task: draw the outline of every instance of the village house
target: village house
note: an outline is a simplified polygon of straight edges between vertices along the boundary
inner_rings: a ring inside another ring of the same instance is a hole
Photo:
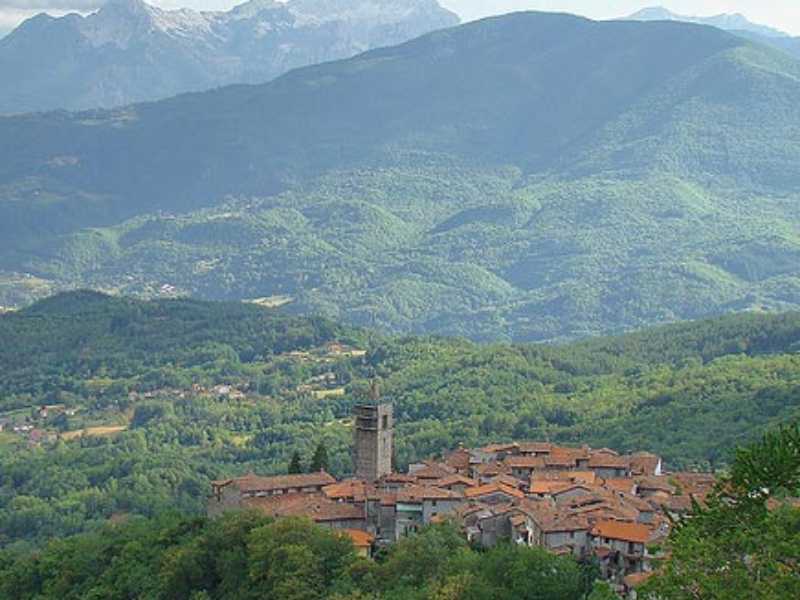
[[[625,593],[636,594],[633,585],[651,570],[647,544],[661,539],[669,533],[670,517],[681,518],[690,512],[694,501],[702,501],[716,482],[712,475],[692,473],[666,473],[660,457],[644,452],[623,456],[610,449],[560,447],[546,441],[491,445],[476,449],[458,448],[440,460],[427,460],[411,465],[405,474],[391,469],[394,436],[391,406],[374,404],[357,407],[360,422],[354,432],[354,460],[360,475],[339,481],[325,472],[269,477],[250,475],[213,482],[207,513],[214,517],[228,510],[252,509],[273,517],[305,516],[325,527],[336,529],[351,537],[359,554],[370,556],[373,548],[390,544],[430,524],[450,520],[457,524],[469,541],[489,548],[503,541],[544,548],[556,554],[597,558],[604,577]]]
[[[645,569],[645,546],[651,536],[651,532],[644,524],[607,520],[596,523],[591,531],[589,540],[593,550],[600,560],[601,569],[605,578],[612,581],[619,582],[627,575],[634,573],[642,573]]]
[[[336,483],[336,479],[324,471],[318,473],[269,477],[261,477],[251,474],[242,477],[212,482],[212,491],[208,505],[208,515],[215,516],[226,511],[244,508],[243,501],[249,498],[279,496],[294,494],[304,494],[321,493],[325,486]]]

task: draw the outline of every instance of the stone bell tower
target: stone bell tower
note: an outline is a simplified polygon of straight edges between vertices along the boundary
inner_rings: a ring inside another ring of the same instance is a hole
[[[370,392],[370,402],[356,405],[354,409],[355,422],[354,429],[354,455],[355,477],[371,482],[376,480],[392,472],[393,441],[394,433],[393,407],[391,403],[380,403],[380,395],[377,382],[373,381]]]

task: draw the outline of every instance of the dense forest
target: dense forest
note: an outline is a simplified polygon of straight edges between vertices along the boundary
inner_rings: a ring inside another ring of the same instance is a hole
[[[591,564],[581,566],[572,559],[553,556],[544,550],[510,545],[480,553],[470,548],[458,529],[450,525],[435,526],[395,544],[375,563],[356,556],[350,539],[307,521],[290,519],[274,522],[246,513],[211,521],[206,519],[164,518],[149,521],[137,520],[48,545],[44,553],[18,558],[8,553],[0,554],[0,595],[7,600],[163,599],[168,600],[224,599],[229,600],[416,600],[458,598],[474,600],[581,600],[592,589],[596,575]]]
[[[351,472],[349,415],[353,404],[364,398],[371,379],[378,379],[384,395],[396,404],[398,467],[462,444],[471,446],[496,441],[534,439],[659,452],[672,467],[726,468],[735,448],[773,426],[800,415],[800,314],[768,315],[746,314],[564,345],[477,345],[464,340],[433,338],[389,338],[338,326],[324,319],[304,319],[254,305],[174,300],[145,302],[78,291],[54,297],[21,311],[0,316],[0,339],[14,341],[0,346],[0,505],[0,544],[23,546],[51,537],[93,529],[125,515],[155,516],[173,508],[188,514],[202,514],[209,481],[222,475],[285,472],[295,452],[307,466],[319,444],[327,450],[331,470],[339,476]]]

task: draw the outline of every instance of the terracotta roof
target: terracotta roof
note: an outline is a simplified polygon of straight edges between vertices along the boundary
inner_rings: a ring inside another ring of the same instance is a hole
[[[529,489],[531,494],[542,495],[550,495],[558,491],[567,489],[573,486],[572,482],[558,479],[560,480],[537,480],[532,482]]]
[[[531,515],[537,526],[545,533],[553,533],[589,530],[590,527],[588,521],[582,517],[564,513],[563,512],[551,509],[552,510],[536,512]]]
[[[629,457],[631,469],[635,474],[646,475],[655,475],[656,470],[661,460],[658,456],[650,453],[642,452],[638,452],[633,454]]]
[[[628,493],[632,493],[636,485],[636,481],[631,478],[609,478],[604,480],[603,485],[612,490]]]
[[[352,498],[363,501],[366,497],[369,486],[362,480],[348,480],[326,486],[322,490],[323,494],[328,498],[338,500]]]
[[[432,486],[422,485],[410,485],[397,490],[396,501],[403,503],[414,503],[426,500],[455,500],[463,497],[456,492]]]
[[[438,480],[435,483],[436,487],[443,488],[448,488],[460,484],[469,487],[475,487],[480,484],[475,480],[459,474],[453,474]]]
[[[671,475],[670,479],[678,483],[686,494],[695,494],[708,493],[713,489],[717,482],[716,478],[713,474],[703,473],[695,473],[679,472]]]
[[[624,457],[603,453],[598,454],[593,454],[589,459],[588,468],[603,468],[626,469],[629,467],[628,460]]]
[[[454,469],[448,465],[430,462],[423,467],[415,470],[408,474],[418,479],[428,479],[433,480],[448,476],[454,473]]]
[[[522,454],[549,453],[553,447],[552,443],[544,442],[522,442],[518,444],[519,452]]]
[[[448,455],[445,461],[447,465],[458,470],[465,470],[469,468],[470,464],[471,455],[469,451],[463,448],[459,448]]]
[[[653,512],[654,510],[652,505],[645,500],[629,493],[617,492],[619,494],[618,499],[624,504],[632,507],[641,512]]]
[[[598,546],[594,548],[594,553],[598,558],[602,559],[608,557],[612,553],[611,549],[605,546]]]
[[[568,478],[576,482],[588,484],[594,484],[597,480],[597,475],[592,471],[570,471],[572,472],[567,472]]]
[[[673,513],[686,513],[692,511],[692,497],[688,495],[685,494],[681,495],[671,495],[665,498],[651,499],[651,504]]]
[[[519,456],[510,456],[505,459],[504,464],[511,468],[524,469],[532,469],[543,468],[545,465],[545,461],[543,457],[525,456],[517,455]]]
[[[602,454],[615,456],[619,456],[618,452],[612,449],[605,447],[604,448],[598,449],[592,451],[592,454]]]
[[[518,514],[513,516],[509,519],[512,526],[518,527],[527,523],[527,517],[522,514]]]
[[[490,483],[488,484],[467,489],[464,493],[465,497],[470,498],[475,498],[489,495],[497,493],[502,493],[517,498],[524,498],[524,494],[519,490],[501,483]]]
[[[225,485],[232,484],[238,486],[241,491],[246,493],[263,492],[268,492],[277,490],[310,487],[319,487],[336,483],[336,479],[324,471],[314,473],[265,477],[256,476],[252,474],[220,482],[213,482],[217,485]]]
[[[478,450],[488,453],[496,453],[512,451],[518,449],[518,443],[505,443],[491,444],[483,447]]]
[[[642,573],[636,573],[626,576],[623,580],[626,587],[631,588],[636,588],[640,586],[656,574],[653,572],[644,572]]]
[[[551,492],[551,495],[556,496],[570,491],[577,490],[583,490],[588,494],[592,493],[595,488],[584,484],[569,482],[567,486],[562,489],[557,489]]]
[[[501,474],[494,477],[488,483],[497,483],[506,485],[510,487],[517,488],[524,485],[524,482],[510,475],[505,474]]]
[[[593,536],[643,544],[649,540],[650,536],[650,531],[646,526],[636,523],[632,523],[609,520],[597,522],[592,532]]]
[[[370,548],[374,542],[375,538],[374,536],[364,531],[355,529],[344,529],[340,531],[349,537],[356,548]]]
[[[331,501],[321,495],[303,494],[290,494],[277,496],[245,498],[243,505],[247,508],[253,508],[268,516],[277,517],[307,517],[319,522],[324,522],[344,520],[360,520],[365,518],[364,509],[351,504]]]
[[[482,476],[488,476],[497,475],[508,472],[509,470],[508,466],[503,463],[494,462],[477,465],[474,468],[476,473]]]
[[[396,473],[391,473],[381,477],[378,483],[415,483],[417,479],[413,476],[408,474]]]
[[[577,458],[571,455],[552,455],[545,458],[545,465],[551,467],[575,467],[577,460]]]
[[[640,490],[657,491],[664,491],[670,493],[674,493],[675,489],[666,476],[650,476],[648,477],[642,477],[637,479],[637,484]]]

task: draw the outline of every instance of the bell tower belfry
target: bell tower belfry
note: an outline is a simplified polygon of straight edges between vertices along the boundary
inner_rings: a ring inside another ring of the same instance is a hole
[[[356,478],[372,482],[392,472],[392,465],[394,428],[393,407],[391,403],[380,403],[380,394],[377,382],[373,380],[370,391],[370,398],[369,402],[356,405],[354,409],[355,422],[354,427],[354,462]]]

